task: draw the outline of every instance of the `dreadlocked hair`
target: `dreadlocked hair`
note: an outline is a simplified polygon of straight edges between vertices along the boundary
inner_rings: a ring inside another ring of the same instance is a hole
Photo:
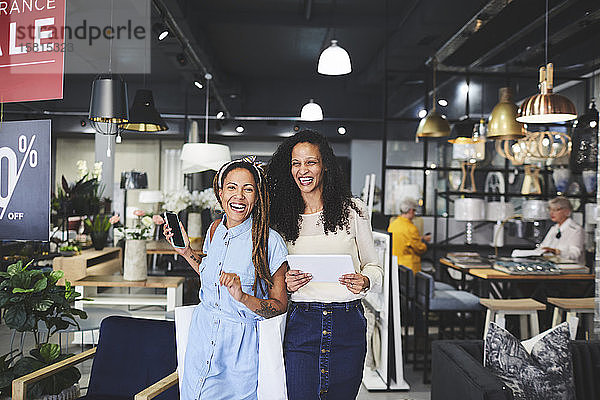
[[[254,272],[255,278],[252,288],[256,297],[260,287],[261,293],[266,294],[268,289],[272,288],[273,282],[269,267],[268,256],[269,222],[269,201],[267,193],[267,187],[266,178],[261,170],[251,162],[239,160],[222,166],[225,170],[216,174],[213,183],[213,189],[216,196],[223,209],[225,208],[219,195],[219,189],[221,189],[227,175],[230,171],[240,168],[248,170],[253,175],[257,190],[257,201],[254,206],[252,212],[252,241],[253,247],[252,256],[252,260],[255,270]],[[219,182],[219,177],[222,177],[221,182]]]
[[[310,143],[318,146],[322,161],[323,171],[323,212],[321,216],[325,234],[342,229],[349,231],[350,227],[349,217],[351,208],[362,216],[360,209],[353,202],[351,193],[331,147],[325,137],[313,130],[303,130],[286,139],[278,148],[271,159],[267,167],[268,192],[271,200],[271,222],[273,229],[280,233],[286,241],[294,243],[298,239],[301,220],[300,214],[304,213],[306,206],[296,182],[291,173],[291,159],[293,147],[300,143]]]

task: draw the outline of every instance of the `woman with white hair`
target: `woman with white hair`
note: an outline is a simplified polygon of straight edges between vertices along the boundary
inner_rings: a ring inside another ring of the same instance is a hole
[[[431,239],[431,234],[421,236],[417,228],[412,221],[416,214],[416,210],[418,206],[416,200],[409,198],[404,198],[401,202],[400,207],[401,215],[391,221],[387,231],[392,233],[392,253],[398,257],[398,263],[412,269],[415,274],[421,270],[421,255],[427,251],[427,244]]]
[[[541,248],[547,252],[553,253],[563,260],[570,261],[583,264],[585,262],[584,241],[584,232],[582,227],[573,221],[570,217],[572,212],[572,208],[571,204],[567,198],[560,196],[549,201],[549,211],[551,220],[555,223],[548,232],[540,245]]]

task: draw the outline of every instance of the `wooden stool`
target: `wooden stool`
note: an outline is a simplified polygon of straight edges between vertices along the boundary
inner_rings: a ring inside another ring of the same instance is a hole
[[[486,337],[489,325],[492,320],[497,324],[504,328],[506,315],[520,315],[520,327],[522,339],[535,336],[539,334],[539,324],[537,310],[546,310],[546,305],[530,298],[520,299],[484,299],[480,299],[480,304],[487,308],[486,318],[484,330],[484,339]],[[527,318],[529,315],[529,325],[530,329],[529,336],[527,336]]]
[[[553,315],[552,326],[555,327],[563,321],[563,314],[566,310],[566,321],[572,321],[572,317],[577,317],[577,314],[594,314],[595,298],[591,297],[587,298],[554,298],[548,297],[547,302],[555,306]],[[577,326],[574,327],[574,332],[577,332]]]

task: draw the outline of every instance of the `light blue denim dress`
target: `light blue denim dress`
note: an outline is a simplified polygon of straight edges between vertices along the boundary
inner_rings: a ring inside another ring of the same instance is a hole
[[[199,267],[201,280],[200,303],[195,309],[190,326],[189,339],[186,352],[183,381],[180,391],[182,400],[213,400],[222,399],[251,400],[257,398],[258,364],[258,341],[257,322],[262,318],[231,297],[226,287],[219,285],[219,278],[221,271],[239,274],[241,281],[242,289],[245,293],[253,295],[254,267],[251,257],[252,253],[252,217],[240,224],[228,230],[224,224],[225,219],[217,226],[211,243],[209,238],[205,239],[203,251],[206,255]],[[273,275],[286,260],[287,248],[282,238],[277,232],[270,229],[268,247],[269,269]],[[257,296],[266,299],[269,295],[259,290]]]

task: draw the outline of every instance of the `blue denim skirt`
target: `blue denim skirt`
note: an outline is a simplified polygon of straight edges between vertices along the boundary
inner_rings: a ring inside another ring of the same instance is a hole
[[[310,400],[314,399],[343,400],[356,399],[362,379],[364,362],[366,353],[366,321],[360,300],[344,303],[316,303],[293,302],[290,306],[284,342],[284,352],[288,393],[288,400]]]

